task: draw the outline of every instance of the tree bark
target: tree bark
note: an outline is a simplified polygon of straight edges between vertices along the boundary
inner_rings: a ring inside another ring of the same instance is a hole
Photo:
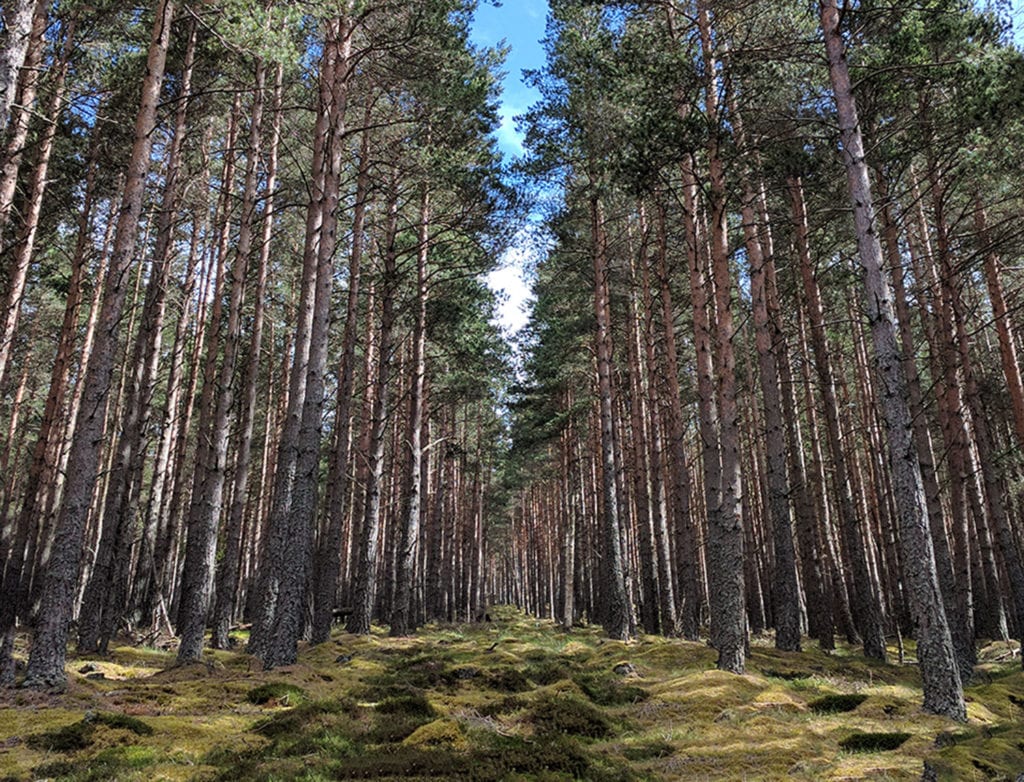
[[[105,412],[130,270],[135,248],[156,117],[174,10],[174,0],[158,0],[131,153],[97,333],[84,382],[83,407],[76,428],[69,461],[67,482],[51,558],[48,565],[39,620],[30,653],[26,686],[36,687],[63,686],[66,679],[64,669],[68,626],[71,616],[85,524],[91,503],[105,430]]]
[[[860,263],[863,269],[868,321],[871,329],[879,377],[881,402],[885,419],[903,556],[904,580],[917,630],[918,652],[923,684],[925,709],[963,722],[967,718],[960,677],[939,586],[922,481],[913,440],[905,377],[897,344],[891,294],[883,273],[882,252],[874,224],[873,200],[855,102],[847,66],[836,0],[820,1],[821,27],[824,35],[831,83],[838,115],[843,154],[854,215]]]

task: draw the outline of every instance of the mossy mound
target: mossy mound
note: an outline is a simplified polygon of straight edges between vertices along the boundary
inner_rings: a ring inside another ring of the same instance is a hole
[[[576,675],[573,680],[593,703],[602,706],[619,706],[637,703],[646,700],[650,694],[642,688],[636,686],[623,683],[618,675],[608,674],[596,674],[592,673]]]
[[[272,702],[276,705],[286,706],[299,704],[306,700],[306,692],[301,687],[285,682],[277,681],[267,683],[254,688],[247,693],[246,698],[250,703],[257,705],[265,705]]]
[[[458,723],[448,719],[439,719],[421,726],[401,742],[405,746],[426,749],[445,749],[455,751],[462,751],[468,748],[468,743],[465,736]]]
[[[851,712],[867,700],[868,695],[858,694],[838,694],[825,696],[810,702],[807,707],[813,712],[821,714],[831,714]]]
[[[99,726],[130,732],[138,736],[149,736],[154,732],[152,727],[138,718],[123,714],[105,712],[88,713],[81,721],[60,728],[29,736],[26,740],[26,744],[34,749],[56,752],[74,752],[87,748],[93,744],[96,731]]]
[[[840,747],[845,750],[855,752],[877,752],[894,750],[899,748],[911,737],[911,733],[901,732],[859,732],[850,735],[839,742]]]
[[[538,735],[549,737],[553,735],[568,735],[592,738],[602,738],[613,734],[611,721],[599,710],[586,701],[571,695],[556,695],[547,695],[538,700],[530,709],[528,718]]]

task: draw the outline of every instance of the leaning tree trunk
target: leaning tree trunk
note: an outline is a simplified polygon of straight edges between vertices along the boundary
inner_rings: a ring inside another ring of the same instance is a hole
[[[863,269],[867,311],[874,344],[899,523],[904,583],[917,629],[918,653],[923,684],[925,710],[962,721],[967,719],[960,677],[939,586],[920,469],[913,440],[905,377],[897,344],[891,293],[883,272],[882,252],[875,226],[873,200],[857,113],[839,26],[839,11],[835,0],[821,0],[820,11],[832,87],[837,110],[843,154],[854,215],[859,257]]]
[[[137,238],[156,116],[174,11],[174,0],[158,0],[134,137],[99,323],[83,387],[83,403],[76,427],[68,464],[66,488],[43,590],[39,621],[30,653],[26,686],[39,687],[62,686],[66,679],[64,670],[68,625],[71,618],[85,525],[92,500],[106,427],[106,401],[109,393],[123,310]]]
[[[832,363],[828,347],[821,293],[813,268],[810,252],[808,220],[800,177],[790,177],[788,184],[802,282],[804,307],[809,321],[814,363],[821,390],[829,450],[834,467],[834,481],[840,531],[845,551],[844,564],[852,569],[852,575],[845,580],[850,596],[856,628],[862,639],[865,656],[884,661],[887,657],[877,582],[871,572],[866,551],[861,519],[855,506],[846,448],[843,439]]]

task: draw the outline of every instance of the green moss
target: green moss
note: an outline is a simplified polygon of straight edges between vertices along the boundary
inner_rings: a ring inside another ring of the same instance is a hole
[[[253,728],[257,733],[273,740],[283,736],[302,732],[310,725],[322,724],[323,718],[328,715],[340,715],[351,711],[356,708],[354,704],[346,700],[326,700],[306,703],[282,713],[276,714],[257,723]]]
[[[516,668],[510,667],[504,667],[487,673],[485,681],[488,687],[497,691],[514,693],[525,692],[532,689],[532,685],[523,673]]]
[[[285,705],[296,705],[306,700],[306,693],[302,688],[292,684],[278,681],[279,682],[269,682],[254,688],[248,692],[246,697],[249,702],[258,705],[264,705],[271,701],[277,701]]]
[[[840,741],[840,747],[845,750],[855,752],[868,752],[889,751],[897,749],[901,746],[911,737],[911,733],[899,732],[857,732]]]
[[[524,709],[528,704],[527,700],[519,696],[508,696],[495,701],[489,701],[480,707],[478,711],[482,716],[489,717],[493,717],[512,713]]]
[[[451,720],[441,719],[425,724],[418,728],[401,743],[406,746],[430,749],[444,749],[456,751],[463,751],[469,746],[459,724]]]
[[[853,711],[862,703],[866,700],[868,696],[863,694],[836,694],[822,697],[813,701],[808,704],[809,709],[815,713],[826,714],[843,713]]]
[[[26,740],[26,745],[36,750],[63,752],[74,752],[84,749],[92,744],[95,726],[83,720],[61,728],[29,736]]]
[[[593,738],[603,738],[613,733],[611,723],[603,713],[587,702],[568,694],[557,696],[546,696],[537,701],[530,710],[529,717],[539,735],[549,737],[553,735],[572,735]]]
[[[622,683],[617,676],[605,674],[582,674],[573,678],[587,697],[597,705],[606,706],[618,706],[641,702],[649,698],[649,692],[639,687]]]
[[[394,697],[387,698],[379,703],[376,708],[380,714],[425,717],[436,717],[436,711],[427,698],[423,694],[410,693]]]

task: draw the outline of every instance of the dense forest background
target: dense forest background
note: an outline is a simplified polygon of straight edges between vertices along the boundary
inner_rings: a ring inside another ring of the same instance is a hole
[[[236,622],[251,625],[248,650],[270,668],[295,661],[299,640],[326,641],[337,617],[355,634],[381,621],[398,637],[431,620],[475,620],[493,603],[513,603],[567,626],[590,620],[619,640],[642,632],[711,640],[721,669],[743,672],[749,636],[771,630],[780,650],[798,650],[806,635],[828,651],[839,637],[877,660],[913,641],[929,710],[961,720],[978,641],[1024,635],[1022,543],[1024,398],[1019,359],[1024,57],[1009,41],[1004,5],[942,0],[912,2],[551,2],[545,66],[530,77],[544,97],[523,119],[530,155],[510,170],[493,144],[502,53],[469,43],[473,3],[454,0],[178,4],[160,0],[151,7],[17,0],[5,5],[0,43],[0,387],[4,434],[0,449],[0,679],[15,683],[18,632],[31,631],[25,686],[62,684],[68,645],[103,652],[115,636],[179,638],[178,661],[200,660],[206,642],[223,649]],[[514,347],[503,340],[485,277],[531,212],[541,215],[530,322]]]

